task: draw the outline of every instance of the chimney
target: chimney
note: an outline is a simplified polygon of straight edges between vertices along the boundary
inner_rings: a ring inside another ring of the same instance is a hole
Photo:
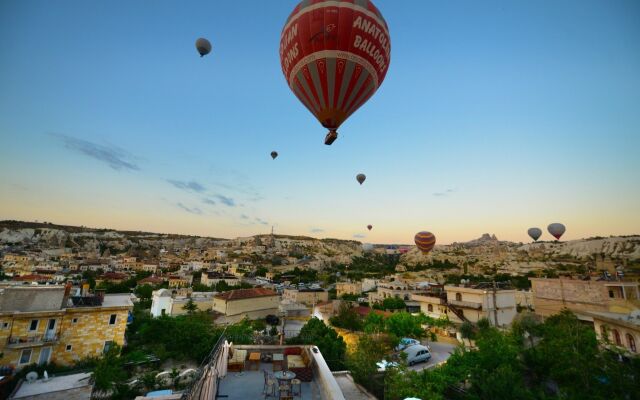
[[[65,285],[65,288],[63,297],[62,304],[61,308],[65,308],[68,304],[72,286],[72,283],[69,281],[67,281]]]

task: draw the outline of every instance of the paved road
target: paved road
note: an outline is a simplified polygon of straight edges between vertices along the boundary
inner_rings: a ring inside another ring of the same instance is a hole
[[[420,363],[412,366],[408,368],[415,371],[419,371],[424,369],[433,367],[447,360],[451,354],[455,351],[456,346],[452,344],[441,342],[428,342],[431,349],[432,358],[426,363]]]

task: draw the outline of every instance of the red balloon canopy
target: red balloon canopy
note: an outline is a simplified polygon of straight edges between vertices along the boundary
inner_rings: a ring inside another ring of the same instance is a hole
[[[282,31],[280,45],[280,55],[282,70],[289,86],[296,96],[316,117],[322,125],[330,130],[325,143],[330,144],[337,136],[337,128],[354,112],[372,96],[384,80],[390,61],[390,39],[387,24],[379,11],[370,0],[303,0],[293,10]]]

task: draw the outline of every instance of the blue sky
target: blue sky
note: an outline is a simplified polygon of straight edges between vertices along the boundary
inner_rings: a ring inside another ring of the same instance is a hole
[[[568,238],[640,232],[640,5],[638,1],[375,1],[390,26],[392,49],[389,73],[377,93],[340,128],[340,138],[331,146],[322,145],[325,131],[288,89],[280,69],[278,50],[280,31],[296,1],[192,2],[156,1],[0,1],[0,217],[93,226],[230,237],[268,232],[273,224],[277,232],[378,242],[410,243],[416,230],[434,231],[440,243],[472,239],[487,231],[501,238],[526,241],[526,228],[564,221]],[[213,42],[213,54],[200,59],[193,42],[202,35]],[[362,187],[354,179],[359,171],[368,175]],[[274,149],[281,155],[273,162],[268,154]]]

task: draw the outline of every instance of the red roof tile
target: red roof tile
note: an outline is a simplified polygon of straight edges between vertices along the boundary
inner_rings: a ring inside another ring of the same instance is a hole
[[[223,299],[228,301],[231,300],[236,300],[252,298],[260,297],[275,296],[278,294],[274,291],[269,289],[263,288],[252,288],[250,289],[241,289],[233,290],[225,292],[215,295],[215,298]]]

